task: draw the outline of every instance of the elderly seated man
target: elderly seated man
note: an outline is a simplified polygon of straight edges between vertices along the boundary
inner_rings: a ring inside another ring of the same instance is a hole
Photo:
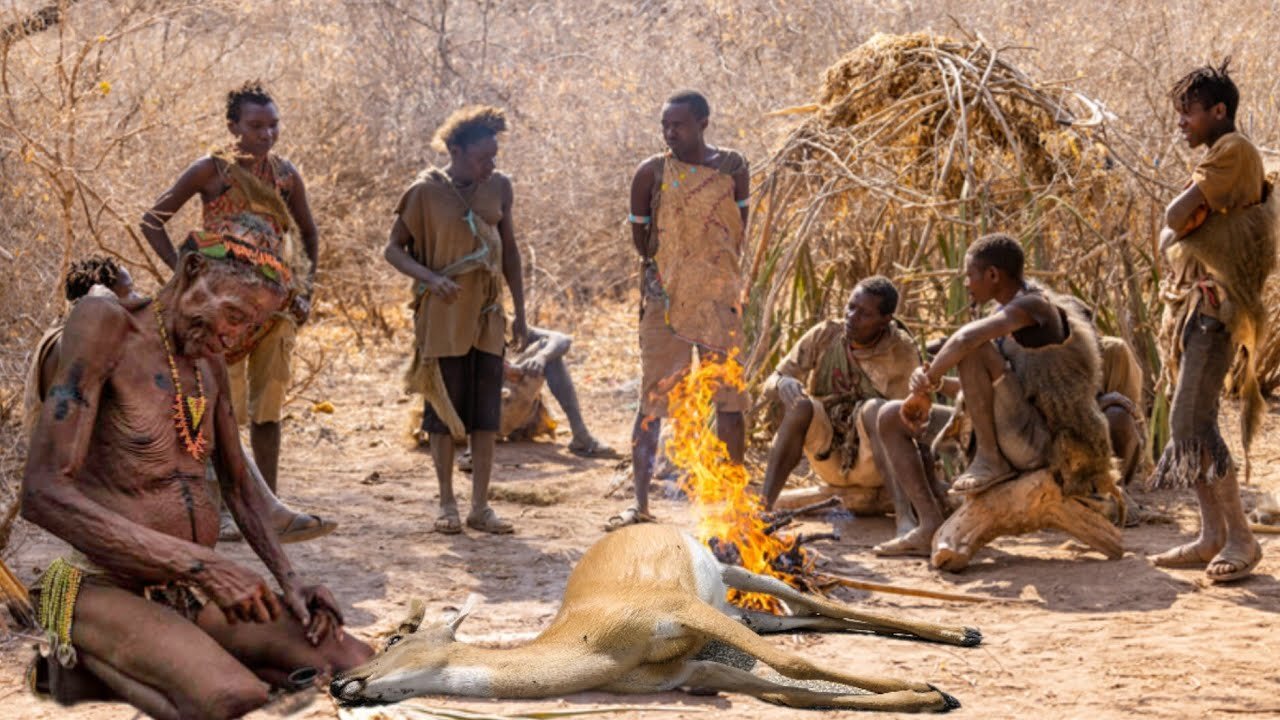
[[[344,635],[338,604],[324,587],[305,583],[292,567],[269,523],[270,501],[262,485],[250,478],[227,391],[227,373],[222,354],[284,303],[289,270],[270,251],[232,235],[192,234],[174,275],[152,302],[122,303],[113,298],[84,297],[74,306],[63,329],[56,372],[37,419],[22,485],[22,516],[72,545],[69,554],[52,562],[31,594],[54,650],[35,674],[47,676],[51,694],[62,703],[118,697],[156,718],[236,718],[267,703],[269,688],[282,685],[294,670],[313,667],[321,676],[360,664],[372,654],[369,647]],[[205,463],[213,460],[225,502],[282,592],[277,595],[257,572],[214,551],[220,524],[216,500],[205,490]]]
[[[900,295],[890,280],[878,275],[859,281],[850,296],[843,320],[827,319],[806,332],[765,383],[765,393],[781,402],[784,415],[769,454],[763,489],[765,507],[770,510],[777,504],[793,507],[823,495],[838,495],[850,511],[861,514],[883,513],[893,506],[900,534],[915,525],[911,502],[896,486],[883,482],[887,460],[879,430],[881,413],[886,401],[906,398],[911,373],[921,360],[913,338],[894,317]],[[782,495],[783,486],[803,454],[825,486],[816,493],[801,493],[789,498]],[[931,425],[935,433],[947,422],[949,410],[936,407]],[[915,454],[927,447],[928,437],[911,443],[909,451]]]

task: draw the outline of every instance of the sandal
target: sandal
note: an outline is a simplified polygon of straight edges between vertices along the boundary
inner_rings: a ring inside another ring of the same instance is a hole
[[[570,453],[579,457],[593,459],[618,459],[622,457],[618,451],[609,446],[602,443],[593,437],[588,437],[586,442],[580,443],[576,440],[570,442],[567,448]]]
[[[321,537],[330,533],[339,525],[336,521],[327,520],[318,515],[298,512],[291,515],[289,521],[283,529],[278,530],[277,537],[282,544],[302,542]]]
[[[219,529],[218,542],[237,542],[242,540],[243,536],[231,514],[224,509],[220,512],[219,525]]]
[[[486,505],[483,509],[470,513],[466,521],[466,525],[475,530],[492,534],[510,534],[514,532],[514,526],[509,522],[499,517],[491,506]]]
[[[439,533],[449,535],[453,535],[460,534],[463,529],[459,515],[456,507],[447,506],[441,508],[440,513],[434,522],[434,530]]]
[[[1251,560],[1246,560],[1221,553],[1211,561],[1205,571],[1207,578],[1214,583],[1224,583],[1243,579],[1250,575],[1262,559],[1263,553],[1261,546],[1255,539],[1253,549],[1253,556]],[[1220,566],[1225,565],[1228,569],[1224,572],[1213,573],[1215,565]]]
[[[657,521],[656,517],[648,513],[640,511],[637,507],[632,506],[608,518],[605,528],[605,532],[611,532],[623,527],[645,523],[652,523]]]
[[[1210,563],[1212,558],[1206,559],[1197,552],[1196,541],[1175,547],[1160,553],[1148,557],[1153,566],[1174,569],[1197,568],[1204,567]]]

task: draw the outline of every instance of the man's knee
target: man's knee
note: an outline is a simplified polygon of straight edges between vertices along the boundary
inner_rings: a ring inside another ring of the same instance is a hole
[[[994,342],[984,342],[965,355],[958,363],[957,368],[962,372],[971,369],[979,369],[994,381],[1004,374],[1005,358],[997,348]]]
[[[800,425],[806,429],[813,419],[814,413],[813,400],[806,396],[801,396],[796,398],[784,406],[784,411],[783,422],[792,425]]]
[[[246,671],[245,676],[241,678],[210,678],[207,690],[196,691],[191,697],[179,699],[175,704],[183,718],[188,717],[212,720],[221,720],[241,717],[266,704],[269,698],[269,688],[267,684],[260,681]]]
[[[869,428],[874,427],[878,433],[882,436],[907,432],[907,428],[901,416],[902,401],[897,400],[884,403],[875,408],[874,421],[865,426]]]

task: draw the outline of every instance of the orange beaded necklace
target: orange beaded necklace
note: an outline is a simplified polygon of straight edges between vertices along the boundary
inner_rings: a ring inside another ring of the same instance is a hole
[[[175,390],[174,407],[174,417],[178,436],[183,442],[188,453],[198,461],[204,461],[208,448],[208,444],[201,426],[207,404],[200,368],[193,363],[199,397],[184,396],[173,352],[164,326],[163,315],[163,306],[160,301],[155,300],[155,314],[160,335],[166,354]]]

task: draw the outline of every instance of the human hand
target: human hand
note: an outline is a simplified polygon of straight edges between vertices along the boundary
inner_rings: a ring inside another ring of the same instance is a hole
[[[336,641],[341,641],[344,636],[343,628],[344,619],[337,603],[328,589],[322,585],[312,585],[296,588],[291,585],[285,592],[286,601],[291,611],[306,627],[306,639],[313,645],[319,645],[327,636]]]
[[[514,350],[519,351],[524,349],[528,341],[528,327],[526,319],[521,315],[517,315],[513,320],[511,329],[512,335],[512,345]]]
[[[929,378],[928,373],[928,366],[920,366],[913,371],[909,380],[909,392],[914,395],[921,395],[926,396],[934,392],[936,392],[940,383],[936,383]]]
[[[298,295],[293,298],[290,310],[298,326],[302,326],[308,321],[312,306],[309,296]]]
[[[536,354],[519,364],[520,368],[523,372],[536,377],[542,377],[545,373],[546,359],[540,354]]]
[[[439,274],[431,273],[424,282],[427,292],[437,296],[447,304],[451,304],[456,301],[460,293],[460,286],[448,277]]]
[[[777,384],[777,393],[779,399],[785,407],[789,407],[806,395],[804,388],[801,382],[795,378],[785,376],[780,378]]]
[[[199,585],[223,612],[229,623],[246,622],[266,623],[278,619],[282,613],[282,607],[279,600],[263,578],[251,570],[231,561],[220,558],[216,561],[205,565],[197,576]]]
[[[912,393],[899,407],[899,416],[911,434],[917,437],[922,435],[928,424],[932,404],[927,394]]]

